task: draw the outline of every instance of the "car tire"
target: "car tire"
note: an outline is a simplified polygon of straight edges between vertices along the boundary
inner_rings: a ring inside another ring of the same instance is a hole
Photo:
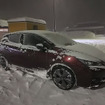
[[[60,67],[54,67],[53,71],[52,72],[52,79],[56,86],[60,88],[60,89],[67,90],[71,89],[75,84],[76,82],[75,76],[71,69],[67,69],[69,68],[62,66],[58,66]]]
[[[8,70],[9,70],[9,65],[7,59],[1,55],[0,56],[0,65],[1,65],[3,69]]]

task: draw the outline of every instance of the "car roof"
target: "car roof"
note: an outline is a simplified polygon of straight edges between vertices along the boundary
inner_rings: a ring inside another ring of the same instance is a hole
[[[43,30],[25,30],[21,31],[11,32],[4,35],[5,36],[9,35],[9,34],[22,33],[31,33],[36,34],[42,36],[44,36],[45,33],[55,33],[55,32],[51,31]],[[57,31],[56,34],[57,33],[58,33]]]

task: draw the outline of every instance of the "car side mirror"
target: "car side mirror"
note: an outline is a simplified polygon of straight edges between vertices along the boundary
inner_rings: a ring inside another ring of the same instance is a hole
[[[41,43],[37,44],[36,43],[36,47],[39,49],[43,49],[44,48],[43,44],[39,44]]]
[[[40,44],[36,44],[36,47],[42,51],[46,51],[47,48],[46,47],[45,48],[43,44],[39,43]]]

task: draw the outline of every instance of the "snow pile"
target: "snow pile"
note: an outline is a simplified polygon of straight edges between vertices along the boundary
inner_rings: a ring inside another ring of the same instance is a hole
[[[97,48],[105,53],[105,37],[100,36],[102,37],[99,36],[97,37],[96,37],[93,39],[88,39],[90,38],[86,39],[72,39],[77,42],[91,45]]]
[[[62,32],[62,33],[72,39],[77,42],[91,45],[97,48],[105,53],[105,35],[101,34],[100,35],[96,35],[92,32],[88,31],[72,31],[68,32]]]
[[[105,98],[105,92],[104,94],[105,88],[103,88],[95,90],[86,89],[79,87],[75,89],[70,90],[68,91],[62,90],[55,86],[51,80],[49,80],[43,79],[37,76],[26,75],[24,76],[20,75],[23,73],[20,71],[18,71],[18,72],[14,70],[12,71],[4,71],[1,67],[0,70],[0,105],[104,105],[105,103],[104,96]]]
[[[83,38],[81,39],[91,38],[91,39],[95,38],[95,34],[93,32],[87,31],[71,31],[67,32],[64,32],[62,33],[68,36],[72,39],[72,38],[76,39],[74,38],[78,39],[80,39]]]

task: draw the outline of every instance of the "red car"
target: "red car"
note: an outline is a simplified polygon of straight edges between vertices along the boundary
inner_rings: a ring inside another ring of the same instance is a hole
[[[67,90],[71,89],[72,87],[76,85],[86,87],[101,83],[105,78],[105,54],[97,49],[91,46],[83,44],[77,43],[72,40],[66,36],[60,34],[60,33],[48,31],[43,31],[32,30],[28,31],[22,31],[10,33],[7,34],[2,38],[0,46],[0,63],[5,69],[9,69],[9,65],[13,64],[21,67],[33,69],[33,68],[43,70],[47,70],[47,77],[49,76],[58,87],[62,89]]]

